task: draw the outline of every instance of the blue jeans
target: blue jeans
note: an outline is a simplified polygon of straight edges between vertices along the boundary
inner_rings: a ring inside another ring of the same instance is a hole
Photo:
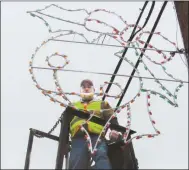
[[[87,143],[84,137],[76,137],[72,139],[72,148],[70,153],[69,168],[70,169],[89,169],[90,165],[90,152],[89,154]],[[97,169],[112,169],[109,160],[107,153],[108,149],[106,142],[103,139],[97,146],[97,150],[96,154],[92,157],[95,162],[95,166],[92,168]],[[94,148],[94,146],[98,137],[98,135],[91,135],[91,140],[93,148]]]

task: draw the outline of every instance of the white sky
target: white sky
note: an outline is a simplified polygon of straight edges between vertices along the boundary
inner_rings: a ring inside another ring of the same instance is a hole
[[[29,134],[29,128],[32,128],[48,132],[60,116],[63,110],[57,103],[53,103],[46,97],[35,87],[28,70],[31,57],[37,47],[45,40],[52,36],[42,21],[27,14],[26,11],[30,11],[43,8],[52,3],[46,2],[10,2],[2,4],[1,20],[2,24],[1,30],[2,40],[1,64],[2,74],[2,127],[1,156],[2,169],[22,169],[24,166]],[[178,94],[178,103],[179,107],[175,108],[156,96],[152,96],[151,102],[152,106],[153,118],[157,123],[156,127],[161,131],[161,135],[152,139],[145,138],[133,141],[136,157],[139,162],[139,168],[157,168],[164,169],[171,168],[175,169],[177,168],[186,169],[188,164],[188,85],[184,84]],[[91,71],[113,73],[119,58],[113,55],[121,48],[86,45],[59,42],[55,43],[49,43],[37,53],[35,61],[36,66],[45,66],[45,57],[55,52],[59,52],[68,55],[70,62],[65,69],[71,69]],[[144,3],[143,2],[58,2],[56,4],[67,9],[75,9],[84,8],[90,11],[96,9],[102,8],[115,12],[120,15],[130,24],[134,24]],[[32,149],[30,168],[50,169],[55,167],[55,163],[57,151],[57,142],[49,139],[41,139],[35,138]],[[156,29],[173,42],[177,41],[179,48],[183,48],[180,30],[177,24],[172,2],[168,2],[164,12]],[[136,134],[154,133],[147,114],[145,93],[131,105],[132,115],[132,129],[138,132]],[[79,84],[82,79],[87,78],[91,78],[94,82],[96,91],[99,91],[99,86],[105,81],[109,81],[111,76],[66,72],[60,72],[59,75],[61,84],[64,90],[68,92],[72,91],[79,92]],[[167,71],[177,78],[188,82],[187,69],[178,53],[170,63],[165,64]],[[35,73],[37,79],[43,88],[54,90],[52,75],[52,71],[38,70]],[[138,91],[139,86],[138,79],[133,79],[127,92],[123,100],[122,104],[132,99]],[[154,36],[150,43],[158,48],[166,50],[174,50],[171,45],[161,38]],[[144,60],[156,77],[170,79],[159,67],[152,63],[144,57]],[[70,25],[56,21],[51,20],[54,29],[63,29],[70,28],[76,31],[84,31],[75,25]],[[157,2],[154,11],[145,29],[150,31],[163,2]],[[152,80],[144,80],[144,88],[156,90],[161,92],[159,86]],[[117,18],[111,15],[96,15],[96,17],[103,17],[117,27],[121,26]],[[118,73],[129,75],[133,69],[125,61],[122,65]],[[161,81],[172,93],[177,86],[178,83]],[[126,57],[136,63],[137,58],[135,55],[134,50],[129,49]],[[126,120],[126,116],[123,110],[118,117],[120,124],[125,126]],[[114,80],[119,83],[124,87],[128,79],[124,77],[119,77]],[[142,76],[149,76],[151,75],[147,72],[141,64],[138,68]],[[153,59],[158,61],[159,55],[154,52],[147,52]],[[110,102],[113,108],[117,104],[117,100],[105,98]],[[85,32],[85,34],[90,40],[96,35],[90,32]],[[116,44],[113,40],[107,38],[103,43],[112,44]],[[82,20],[82,14],[71,16],[74,19]],[[59,135],[59,127],[52,133],[57,136]],[[152,2],[150,2],[144,14],[146,16]],[[111,92],[115,94],[119,92],[117,88],[113,88]],[[78,41],[77,37],[70,36],[68,39]],[[142,27],[145,18],[144,16],[139,24]],[[80,98],[70,97],[71,100],[76,100]],[[95,25],[91,25],[95,29],[99,28]],[[178,28],[177,39],[175,33]],[[54,8],[51,12],[57,12]],[[144,35],[143,40],[148,37]],[[61,17],[69,17],[67,15]],[[125,34],[126,37],[130,34]]]

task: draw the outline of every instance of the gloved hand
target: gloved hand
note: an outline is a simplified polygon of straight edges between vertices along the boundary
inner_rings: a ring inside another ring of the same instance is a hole
[[[112,141],[116,141],[120,138],[121,134],[121,133],[114,130],[112,130],[109,135],[110,140]]]

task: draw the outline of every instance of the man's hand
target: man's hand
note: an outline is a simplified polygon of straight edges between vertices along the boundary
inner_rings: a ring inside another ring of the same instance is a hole
[[[109,135],[109,137],[111,141],[115,141],[118,140],[118,139],[120,135],[120,133],[114,130],[112,130]]]

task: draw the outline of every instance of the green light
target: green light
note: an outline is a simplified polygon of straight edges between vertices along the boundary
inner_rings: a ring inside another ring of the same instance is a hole
[[[163,99],[165,99],[165,96],[160,95],[159,97]]]
[[[31,13],[29,14],[33,17],[35,17],[35,15]]]
[[[149,93],[156,95],[157,93],[152,91]]]
[[[167,101],[169,104],[174,105],[171,101]]]

